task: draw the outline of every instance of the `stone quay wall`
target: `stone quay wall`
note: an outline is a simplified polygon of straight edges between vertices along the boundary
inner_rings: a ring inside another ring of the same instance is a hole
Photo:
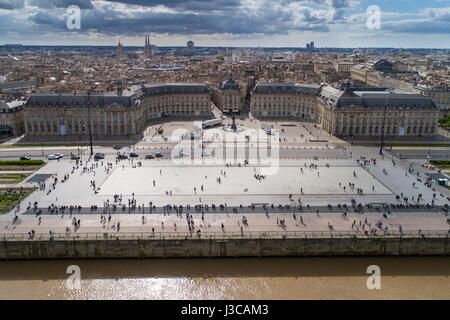
[[[0,260],[78,259],[143,258],[212,258],[235,257],[300,257],[323,256],[327,257],[338,256],[443,256],[449,255],[448,235],[444,236],[423,238],[419,237],[395,237],[365,238],[361,237],[315,238],[305,237],[301,238],[255,239],[246,238],[234,239],[174,239],[93,239],[42,240],[10,240],[4,239],[0,241]]]

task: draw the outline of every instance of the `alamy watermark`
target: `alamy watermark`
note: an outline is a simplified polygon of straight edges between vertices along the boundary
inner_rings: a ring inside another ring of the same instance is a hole
[[[66,25],[69,30],[80,30],[81,28],[81,10],[79,6],[75,5],[70,5],[66,10],[66,16],[67,14],[66,21]]]
[[[370,291],[375,289],[380,290],[381,288],[381,270],[379,266],[377,265],[371,265],[367,268],[366,272],[367,274],[371,274],[368,278],[366,283],[367,287]]]
[[[367,8],[367,14],[368,16],[366,21],[366,25],[369,30],[377,30],[381,29],[381,10],[379,6],[376,5],[372,5]]]
[[[213,128],[203,131],[202,122],[195,121],[194,124],[194,134],[185,129],[178,129],[174,131],[170,137],[170,142],[178,142],[172,150],[171,157],[174,164],[179,165],[215,165],[244,166],[246,165],[259,167],[259,173],[263,175],[274,175],[278,173],[280,159],[279,161],[280,138],[278,130],[271,130],[270,132],[260,129],[241,129],[238,133],[231,130],[225,130],[221,128]],[[192,156],[189,152],[193,152]]]
[[[70,275],[69,276],[66,281],[66,287],[70,290],[77,290],[81,289],[81,270],[79,266],[75,265],[69,265],[66,270],[66,273]]]

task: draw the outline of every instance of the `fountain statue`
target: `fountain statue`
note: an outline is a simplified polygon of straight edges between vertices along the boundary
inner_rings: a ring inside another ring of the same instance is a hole
[[[235,116],[233,114],[232,118],[232,122],[231,129],[235,132],[236,132],[237,128],[235,120]]]

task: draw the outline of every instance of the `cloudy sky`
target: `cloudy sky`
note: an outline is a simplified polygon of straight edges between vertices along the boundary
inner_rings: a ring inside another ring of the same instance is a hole
[[[314,41],[317,47],[385,47],[420,48],[427,47],[450,48],[450,0],[280,0],[69,0],[0,0],[0,43],[87,45],[115,45],[119,39],[126,45],[144,45],[144,34],[150,34],[152,43],[161,46],[172,46],[185,45],[188,40],[193,40],[197,46],[263,46],[303,47],[306,42]],[[68,29],[67,22],[71,13],[66,10],[71,4],[81,8],[80,29]],[[367,9],[374,5],[380,8],[380,25],[377,29],[376,12]]]

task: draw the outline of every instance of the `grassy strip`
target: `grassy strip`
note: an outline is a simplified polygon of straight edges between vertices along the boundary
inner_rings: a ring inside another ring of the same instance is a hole
[[[0,174],[0,183],[12,184],[16,184],[21,182],[22,181],[31,174],[27,173],[15,173],[13,174]]]
[[[5,149],[10,148],[27,148],[34,147],[38,148],[47,147],[76,147],[89,146],[89,143],[83,143],[76,142],[72,143],[63,143],[43,144],[24,144],[4,145],[0,145],[0,149],[3,148]]]
[[[11,166],[5,165],[7,166],[0,166],[0,171],[35,171],[43,167],[43,165],[39,165],[21,166]]]
[[[0,214],[3,214],[9,212],[15,204],[21,201],[34,191],[37,188],[24,188],[20,189],[16,188],[17,189],[5,189],[1,190],[0,195]]]
[[[45,161],[41,160],[9,160],[7,161],[0,161],[0,166],[30,166],[43,165]]]
[[[437,168],[444,169],[450,169],[450,160],[431,160],[428,162],[433,165],[437,167]]]
[[[434,165],[450,165],[450,160],[430,160],[429,162]]]

